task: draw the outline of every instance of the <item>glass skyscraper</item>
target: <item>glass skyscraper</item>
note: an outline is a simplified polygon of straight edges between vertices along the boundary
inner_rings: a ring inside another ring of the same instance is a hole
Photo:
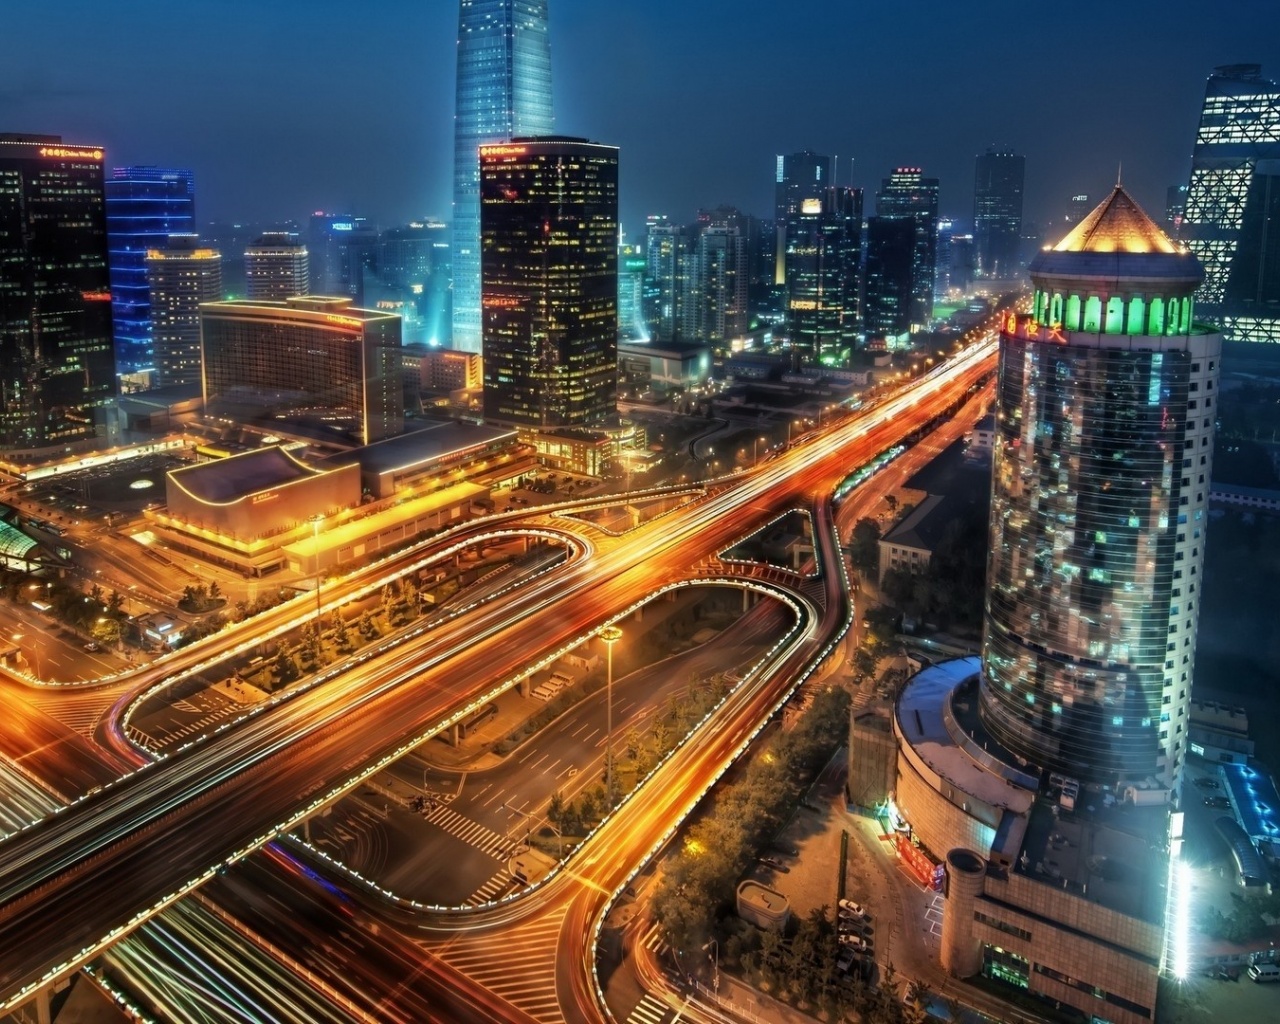
[[[861,189],[826,187],[801,200],[798,211],[790,217],[787,233],[786,264],[788,333],[793,351],[809,364],[845,365],[854,346],[859,326],[858,297],[861,254],[863,193]]]
[[[193,172],[149,166],[116,167],[105,183],[107,230],[109,242],[110,279],[117,373],[132,373],[153,367],[154,356],[146,261],[149,250],[163,249],[170,235],[195,233]]]
[[[775,178],[775,264],[773,281],[778,287],[786,283],[786,260],[787,234],[791,219],[799,213],[803,199],[814,197],[831,184],[831,157],[806,151],[776,157]]]
[[[147,266],[154,350],[155,384],[161,386],[200,384],[201,378],[200,335],[200,304],[222,300],[221,256],[215,249],[199,246],[197,235],[176,235],[169,238],[166,248],[150,250],[147,257]]]
[[[1280,164],[1280,92],[1275,83],[1262,77],[1260,64],[1240,64],[1217,67],[1208,79],[1185,198],[1181,235],[1204,267],[1205,279],[1197,295],[1199,314],[1221,326],[1225,340],[1280,343],[1280,260],[1265,249],[1266,233],[1247,227],[1264,223],[1272,213],[1271,197]]]
[[[1018,258],[1021,244],[1025,158],[1010,151],[989,148],[985,154],[977,155],[975,163],[974,215],[974,231],[979,269],[984,277],[1010,279],[1018,277]]]
[[[876,216],[883,218],[910,219],[914,224],[910,322],[913,329],[923,329],[932,318],[935,281],[938,222],[939,183],[937,178],[925,178],[919,167],[898,167],[893,170],[889,178],[883,180],[876,197]]]
[[[453,348],[474,352],[481,351],[481,277],[478,147],[520,136],[548,135],[554,130],[547,0],[461,0],[457,48],[453,228]]]
[[[1001,335],[980,710],[986,727],[1013,754],[1034,766],[1087,782],[1156,781],[1175,789],[1188,751],[1189,707],[1205,546],[1221,335],[1193,319],[1193,295],[1203,276],[1195,256],[1169,240],[1119,186],[1054,249],[1040,252],[1032,263],[1033,314],[1009,316]]]
[[[546,136],[481,147],[481,211],[484,408],[485,420],[525,427],[547,428],[601,425],[616,414],[617,375],[618,149],[579,139]]]
[[[56,135],[0,134],[0,369],[0,448],[12,452],[95,441],[107,435],[106,408],[116,396],[101,148],[65,143]]]

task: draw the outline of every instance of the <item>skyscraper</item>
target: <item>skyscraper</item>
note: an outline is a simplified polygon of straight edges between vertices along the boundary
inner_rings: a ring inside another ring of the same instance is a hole
[[[251,300],[282,300],[311,292],[309,252],[296,233],[289,232],[265,232],[246,248],[244,254],[247,298]]]
[[[115,347],[118,373],[131,373],[153,366],[152,332],[146,262],[148,251],[163,247],[169,235],[195,232],[193,172],[149,166],[116,167],[105,183],[106,209]]]
[[[1192,318],[1192,295],[1203,276],[1195,256],[1175,245],[1119,186],[1055,248],[1040,252],[1031,265],[1034,313],[1009,317],[1001,337],[980,712],[987,730],[1013,753],[1036,766],[1077,780],[1113,784],[1154,778],[1176,789],[1187,750],[1188,719],[1207,514],[1221,336]]]
[[[787,235],[790,219],[799,213],[803,199],[815,197],[831,183],[831,158],[805,150],[800,152],[776,157],[775,178],[775,263],[774,284],[780,286],[786,284],[786,259]]]
[[[727,348],[731,340],[745,334],[748,327],[749,254],[748,249],[749,218],[733,207],[722,206],[712,210],[699,211],[689,307],[693,321],[689,339]]]
[[[351,215],[315,212],[310,219],[307,243],[309,266],[310,290],[313,294],[351,297],[358,306],[364,302],[364,280],[366,271],[377,270],[379,239],[378,228],[366,218]]]
[[[1025,158],[1008,150],[998,150],[993,147],[975,158],[974,231],[980,273],[987,278],[1015,279],[1019,274],[1018,259],[1021,241]]]
[[[1204,268],[1204,282],[1197,294],[1200,315],[1221,325],[1225,340],[1280,343],[1280,263],[1254,248],[1261,236],[1241,237],[1245,224],[1265,221],[1270,186],[1254,179],[1274,176],[1274,161],[1280,160],[1280,92],[1275,83],[1262,77],[1260,64],[1242,64],[1217,67],[1209,78],[1194,148],[1181,234]]]
[[[595,426],[616,413],[617,330],[618,149],[581,139],[551,136],[485,146],[480,149],[484,404],[485,420],[531,427]]]
[[[854,345],[859,327],[858,299],[861,253],[863,193],[861,189],[827,187],[802,200],[798,211],[791,216],[788,226],[786,260],[788,331],[793,351],[810,364],[844,365]]]
[[[197,235],[173,235],[168,239],[166,248],[149,250],[146,263],[153,334],[155,382],[158,386],[197,384],[201,378],[200,345],[200,304],[222,300],[221,256],[215,249],[199,246]]]
[[[883,340],[891,344],[906,338],[910,331],[913,302],[914,264],[916,249],[916,228],[912,221],[903,218],[873,217],[868,219],[864,280],[863,325],[868,340]]]
[[[688,311],[695,241],[686,226],[671,224],[665,215],[651,215],[647,220],[644,313],[650,339],[660,343],[668,343],[678,340],[692,340],[688,332],[692,319]]]
[[[480,165],[478,147],[520,136],[548,135],[554,130],[547,0],[460,0],[456,82],[453,232],[453,348],[479,353],[481,345]]]
[[[105,410],[116,391],[101,148],[65,143],[56,135],[0,134],[0,311],[0,449],[25,450],[92,440],[106,433]]]
[[[908,219],[914,224],[910,321],[912,329],[922,329],[932,318],[936,256],[938,213],[938,179],[924,177],[920,167],[898,167],[884,180],[876,198],[876,215],[881,218]]]

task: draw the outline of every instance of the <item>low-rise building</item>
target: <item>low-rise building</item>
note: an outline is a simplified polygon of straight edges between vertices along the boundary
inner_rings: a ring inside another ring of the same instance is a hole
[[[917,573],[927,568],[933,553],[951,519],[945,495],[928,495],[879,541],[879,579],[883,581],[885,574],[891,569]]]

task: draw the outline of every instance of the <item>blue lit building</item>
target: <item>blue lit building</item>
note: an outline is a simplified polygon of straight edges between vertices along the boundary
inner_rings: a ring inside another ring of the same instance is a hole
[[[551,135],[553,122],[547,0],[460,0],[457,57],[453,226],[453,348],[471,352],[481,351],[481,270],[480,265],[479,146],[521,136]]]
[[[117,373],[130,373],[153,367],[154,358],[146,261],[148,250],[164,249],[169,235],[195,233],[193,172],[149,166],[115,168],[104,183],[113,325]]]

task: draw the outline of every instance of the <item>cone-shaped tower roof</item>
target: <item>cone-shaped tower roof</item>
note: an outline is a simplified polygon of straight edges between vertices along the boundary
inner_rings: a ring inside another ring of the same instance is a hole
[[[1109,196],[1052,248],[1057,252],[1079,252],[1178,253],[1182,251],[1118,183]]]

